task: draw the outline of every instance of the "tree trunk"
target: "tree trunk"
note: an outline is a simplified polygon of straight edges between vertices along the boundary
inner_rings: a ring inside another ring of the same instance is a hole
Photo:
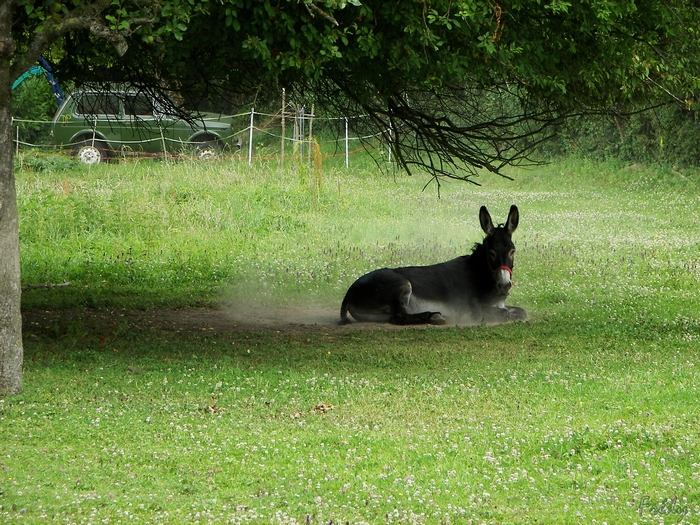
[[[23,353],[20,305],[21,294],[18,215],[15,186],[12,132],[10,60],[14,54],[15,47],[11,32],[12,12],[8,12],[8,5],[14,2],[4,2],[0,14],[0,396],[15,394],[22,390],[22,369]]]

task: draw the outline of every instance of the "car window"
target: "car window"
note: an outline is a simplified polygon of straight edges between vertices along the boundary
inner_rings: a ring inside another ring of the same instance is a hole
[[[153,103],[150,97],[144,94],[139,93],[137,94],[127,94],[125,97],[125,114],[128,116],[154,116],[154,110]]]
[[[81,95],[76,105],[76,113],[80,115],[120,115],[120,109],[119,100],[117,96],[111,94],[95,93],[87,93]]]

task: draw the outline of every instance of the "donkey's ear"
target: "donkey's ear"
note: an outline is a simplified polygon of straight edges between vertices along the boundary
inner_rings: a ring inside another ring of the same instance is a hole
[[[508,216],[506,224],[506,228],[507,232],[511,235],[516,229],[518,225],[519,221],[519,212],[517,206],[512,205]]]
[[[488,235],[493,234],[494,230],[493,222],[489,213],[486,207],[482,206],[479,212],[480,225],[481,225],[483,231]]]

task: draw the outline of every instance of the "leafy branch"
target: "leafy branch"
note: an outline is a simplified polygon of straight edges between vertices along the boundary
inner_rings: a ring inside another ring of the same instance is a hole
[[[66,35],[80,31],[87,31],[94,36],[109,43],[120,57],[125,54],[129,46],[127,40],[137,29],[154,23],[160,4],[155,0],[138,0],[134,3],[133,16],[127,18],[118,24],[109,25],[105,22],[114,21],[114,17],[104,14],[114,3],[110,0],[94,0],[69,10],[63,6],[63,12],[50,14],[43,12],[35,11],[30,3],[20,3],[18,7],[24,7],[29,17],[39,19],[23,53],[17,57],[12,66],[11,73],[14,79],[29,67],[56,42]],[[123,12],[130,12],[124,8]]]

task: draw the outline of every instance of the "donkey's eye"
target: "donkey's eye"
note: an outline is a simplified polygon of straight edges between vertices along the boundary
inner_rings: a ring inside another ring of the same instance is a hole
[[[492,250],[489,250],[488,254],[489,258],[492,262],[495,262],[497,258],[497,254],[496,251]]]
[[[512,259],[514,258],[515,250],[516,249],[511,249],[509,253],[509,258]]]

